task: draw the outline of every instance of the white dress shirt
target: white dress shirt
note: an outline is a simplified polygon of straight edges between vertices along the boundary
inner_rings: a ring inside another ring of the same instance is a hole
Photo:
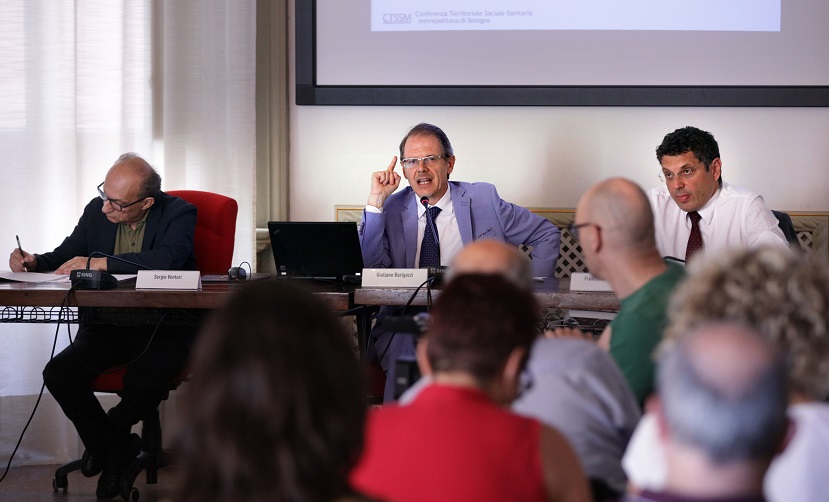
[[[774,458],[764,478],[764,491],[769,502],[812,501],[828,500],[825,479],[826,467],[829,463],[829,404],[814,402],[789,405],[788,416],[795,424],[794,435],[782,453]],[[664,488],[667,476],[667,467],[661,444],[658,438],[658,426],[654,415],[648,412],[640,420],[622,460],[622,464],[630,482],[638,488],[659,491]]]
[[[767,245],[787,246],[788,244],[775,216],[768,208],[760,195],[743,188],[726,183],[714,195],[698,212],[702,218],[699,224],[704,246],[703,252],[719,251],[730,248],[751,248]],[[672,198],[666,186],[660,186],[648,190],[648,196],[653,208],[657,247],[662,255],[684,259],[687,244],[691,229],[691,222],[687,212],[683,211]]]

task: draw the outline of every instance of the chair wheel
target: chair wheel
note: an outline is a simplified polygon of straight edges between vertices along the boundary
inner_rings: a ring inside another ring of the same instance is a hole
[[[68,488],[68,481],[67,477],[56,477],[52,481],[53,492],[57,492],[61,489],[66,492]]]
[[[125,499],[132,502],[135,502],[139,500],[140,496],[139,490],[137,488],[133,487],[132,487],[129,492],[128,497]]]

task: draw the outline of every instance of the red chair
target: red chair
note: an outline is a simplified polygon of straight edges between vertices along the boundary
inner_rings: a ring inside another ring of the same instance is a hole
[[[226,274],[232,263],[238,205],[235,200],[220,194],[191,190],[168,191],[167,193],[181,198],[196,206],[198,211],[194,240],[194,250],[198,269],[203,274]],[[158,409],[142,420],[142,451],[130,464],[122,475],[121,484],[121,495],[125,500],[138,501],[140,494],[133,484],[142,471],[146,471],[146,484],[157,484],[157,470],[169,464],[169,456],[163,451],[160,418]],[[92,383],[93,391],[119,394],[123,389],[123,377],[126,371],[126,366],[116,366],[98,376]],[[79,459],[59,467],[56,471],[53,481],[53,488],[55,492],[68,489],[68,473],[81,469],[82,460]],[[186,379],[188,372],[186,368],[170,383],[169,391],[175,390]]]
[[[225,274],[232,265],[232,256],[234,252],[236,220],[238,209],[237,203],[234,199],[215,193],[191,190],[168,191],[167,194],[179,197],[198,207],[198,214],[194,240],[195,254],[198,268],[202,274]]]

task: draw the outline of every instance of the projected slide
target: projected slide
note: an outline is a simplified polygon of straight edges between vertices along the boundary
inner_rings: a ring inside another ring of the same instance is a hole
[[[603,0],[371,0],[371,31],[455,31],[478,30],[661,30],[684,31],[740,31],[773,32],[780,31],[781,15],[781,0],[629,0],[625,1]]]

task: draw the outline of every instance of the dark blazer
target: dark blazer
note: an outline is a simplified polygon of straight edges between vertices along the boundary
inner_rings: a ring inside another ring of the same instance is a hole
[[[196,207],[180,198],[162,193],[156,197],[147,217],[142,249],[141,253],[126,253],[118,256],[124,259],[158,270],[196,270],[196,264],[193,243],[197,213]],[[110,222],[102,211],[103,200],[97,197],[88,203],[73,232],[52,252],[36,255],[38,271],[54,270],[71,258],[78,256],[87,257],[95,251],[107,254],[113,254],[118,227],[118,224]],[[107,271],[111,273],[130,274],[138,273],[138,267],[112,259],[107,259]]]

